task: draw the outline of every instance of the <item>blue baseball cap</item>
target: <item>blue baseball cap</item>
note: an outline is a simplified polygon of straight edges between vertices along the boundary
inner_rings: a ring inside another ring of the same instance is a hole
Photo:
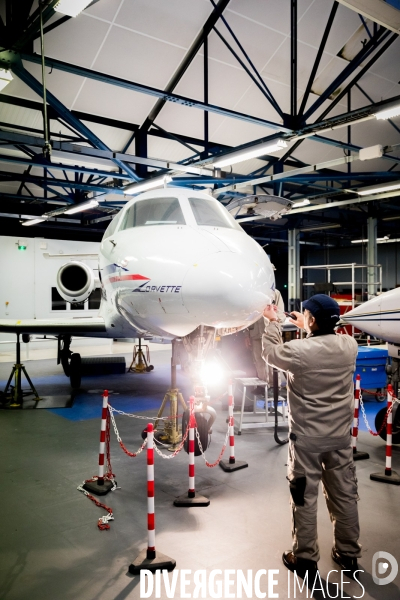
[[[316,294],[309,299],[303,302],[303,309],[308,309],[316,320],[317,324],[320,329],[333,329],[340,318],[340,308],[337,302],[332,298],[323,294]]]

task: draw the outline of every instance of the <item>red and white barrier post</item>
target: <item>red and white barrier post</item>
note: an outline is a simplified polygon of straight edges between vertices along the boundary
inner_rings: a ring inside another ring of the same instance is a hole
[[[229,422],[229,436],[230,454],[229,461],[221,460],[219,464],[222,469],[227,472],[232,472],[243,468],[248,467],[248,463],[244,461],[236,461],[235,455],[234,432],[234,418],[233,414],[234,406],[234,400],[232,382],[229,382],[228,389],[228,400]]]
[[[371,480],[390,483],[396,485],[400,485],[400,477],[396,472],[392,470],[392,429],[393,415],[392,411],[393,405],[393,389],[390,383],[387,388],[387,407],[388,413],[386,425],[386,462],[384,474],[375,473],[370,475]]]
[[[356,375],[356,381],[354,393],[354,413],[352,434],[353,461],[369,459],[369,454],[365,452],[361,452],[357,451],[358,425],[359,427],[359,409],[361,394],[361,378],[359,374]]]
[[[174,500],[174,505],[179,507],[198,506],[209,506],[210,500],[203,496],[196,495],[195,488],[195,444],[196,422],[194,414],[194,403],[195,399],[192,395],[189,400],[190,408],[190,413],[188,426],[189,426],[188,448],[189,460],[189,467],[188,471],[189,475],[189,487],[187,496],[185,495],[179,497]]]
[[[147,518],[148,540],[148,545],[147,549],[142,551],[129,567],[129,571],[133,574],[138,574],[143,568],[152,572],[165,569],[169,571],[173,570],[176,565],[176,561],[161,553],[156,553],[155,544],[155,508],[154,461],[154,435],[153,424],[149,423],[147,427]]]
[[[83,487],[86,491],[93,493],[100,496],[107,494],[115,484],[111,481],[104,478],[105,453],[106,447],[106,436],[108,413],[108,391],[104,389],[103,397],[101,421],[99,453],[98,472],[98,476],[96,480],[90,481],[86,481]]]

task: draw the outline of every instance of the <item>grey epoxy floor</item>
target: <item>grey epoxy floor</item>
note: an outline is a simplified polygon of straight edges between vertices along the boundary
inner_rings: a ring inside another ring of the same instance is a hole
[[[128,574],[128,565],[147,544],[146,517],[146,468],[145,453],[132,460],[123,453],[112,434],[112,465],[121,489],[107,495],[103,501],[114,509],[115,520],[108,531],[98,531],[97,520],[104,512],[77,491],[76,486],[96,472],[99,431],[99,418],[72,420],[46,410],[0,411],[0,465],[2,488],[0,531],[0,598],[6,600],[133,600],[140,599],[139,577]],[[287,572],[281,562],[282,552],[291,546],[291,529],[285,466],[287,448],[276,445],[271,431],[250,430],[236,437],[236,456],[248,462],[249,468],[229,474],[218,468],[207,468],[201,457],[196,458],[196,490],[210,499],[210,506],[205,508],[178,508],[173,506],[174,498],[187,492],[187,454],[182,452],[171,461],[155,456],[156,506],[156,549],[176,560],[178,569],[196,571],[204,569],[209,576],[213,569],[230,570],[280,570],[274,576],[278,583],[272,590],[282,598],[288,598]],[[337,567],[330,559],[331,527],[321,494],[318,531],[321,550],[320,571],[325,592],[315,590],[314,597],[362,597],[366,599],[399,600],[400,575],[387,586],[377,586],[372,579],[372,557],[378,551],[390,552],[400,563],[399,525],[400,487],[372,482],[368,474],[384,469],[385,448],[382,440],[361,432],[358,446],[371,454],[370,460],[357,463],[360,499],[359,504],[363,550],[361,582],[366,590],[345,578],[342,593],[333,585],[341,580],[338,573],[331,574],[327,593],[326,580],[328,572]],[[148,375],[129,375],[83,381],[79,402],[101,406],[101,395],[92,392],[105,386],[112,387],[111,404],[132,389],[132,402],[137,398],[143,414],[154,416],[168,382],[169,353],[161,351],[154,354],[155,371]],[[29,362],[29,372],[35,382],[46,376],[50,387],[53,376],[60,393],[65,393],[69,383],[58,378],[60,371],[53,361]],[[140,433],[146,421],[117,417],[121,437],[130,450],[135,450],[141,442]],[[207,457],[211,462],[217,458],[226,433],[226,412],[217,404],[218,415]],[[400,447],[393,447],[393,466],[400,474]],[[4,362],[0,367],[0,380],[6,380],[12,365]],[[261,591],[268,595],[267,577],[261,577]],[[180,385],[187,394],[188,382],[180,375]],[[149,410],[143,413],[143,400],[149,398]],[[310,593],[297,591],[296,598],[310,597]],[[168,598],[162,584],[160,598]],[[178,587],[174,597],[182,598]],[[185,591],[194,590],[190,584]]]

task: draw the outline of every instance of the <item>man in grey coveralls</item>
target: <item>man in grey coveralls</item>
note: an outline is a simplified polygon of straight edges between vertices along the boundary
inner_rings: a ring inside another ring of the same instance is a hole
[[[359,542],[358,501],[357,484],[352,452],[350,431],[353,414],[353,376],[357,351],[357,343],[350,335],[335,335],[334,327],[340,316],[338,303],[328,296],[319,293],[303,303],[304,313],[292,312],[295,318],[290,321],[308,333],[305,339],[294,339],[282,345],[275,307],[269,304],[264,311],[266,326],[263,338],[263,357],[269,363],[289,372],[288,386],[289,394],[289,444],[288,477],[291,495],[293,550],[283,553],[283,561],[286,567],[304,578],[306,573],[316,573],[319,550],[317,539],[317,499],[320,480],[333,526],[334,542],[332,552],[333,560],[352,575],[358,569],[357,558],[362,555]]]

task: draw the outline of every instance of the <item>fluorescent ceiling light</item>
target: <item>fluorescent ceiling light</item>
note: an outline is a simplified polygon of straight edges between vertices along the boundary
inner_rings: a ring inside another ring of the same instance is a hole
[[[379,243],[383,243],[389,241],[390,238],[387,236],[382,237],[384,238],[376,238],[376,242]],[[370,241],[367,239],[362,239],[358,240],[352,240],[351,243],[367,243]]]
[[[212,164],[213,167],[220,168],[264,155],[264,154],[280,150],[287,147],[287,143],[283,140],[279,139],[258,145],[254,147],[242,150],[223,157],[214,161]]]
[[[60,0],[54,8],[54,10],[63,14],[71,17],[75,17],[81,12],[90,4],[91,4],[92,0]]]
[[[13,80],[12,74],[9,70],[1,69],[0,70],[0,91],[5,88],[6,85]]]
[[[376,113],[375,114],[376,119],[380,120],[383,119],[387,119],[398,116],[400,115],[400,103],[399,105],[389,108],[383,110]]]
[[[309,205],[310,204],[310,200],[309,199],[305,199],[294,203],[291,208],[293,209],[298,208]]]
[[[305,232],[325,230],[330,229],[339,228],[343,227],[339,224],[328,224],[324,225],[321,225],[313,227],[304,228],[300,229],[300,231]]]
[[[357,194],[362,196],[367,195],[383,192],[399,189],[400,189],[400,182],[395,182],[397,183],[374,187],[364,188],[356,192]]]
[[[90,201],[82,203],[71,208],[65,211],[63,211],[63,214],[72,214],[80,212],[98,206],[99,203],[95,200],[90,200]]]
[[[172,181],[172,177],[168,176],[164,176],[156,178],[150,179],[146,181],[133,184],[124,189],[124,193],[129,194],[136,194],[142,192],[162,186],[163,186]]]
[[[35,225],[42,222],[47,220],[46,216],[41,218],[31,219],[22,223],[23,226],[28,226]]]

